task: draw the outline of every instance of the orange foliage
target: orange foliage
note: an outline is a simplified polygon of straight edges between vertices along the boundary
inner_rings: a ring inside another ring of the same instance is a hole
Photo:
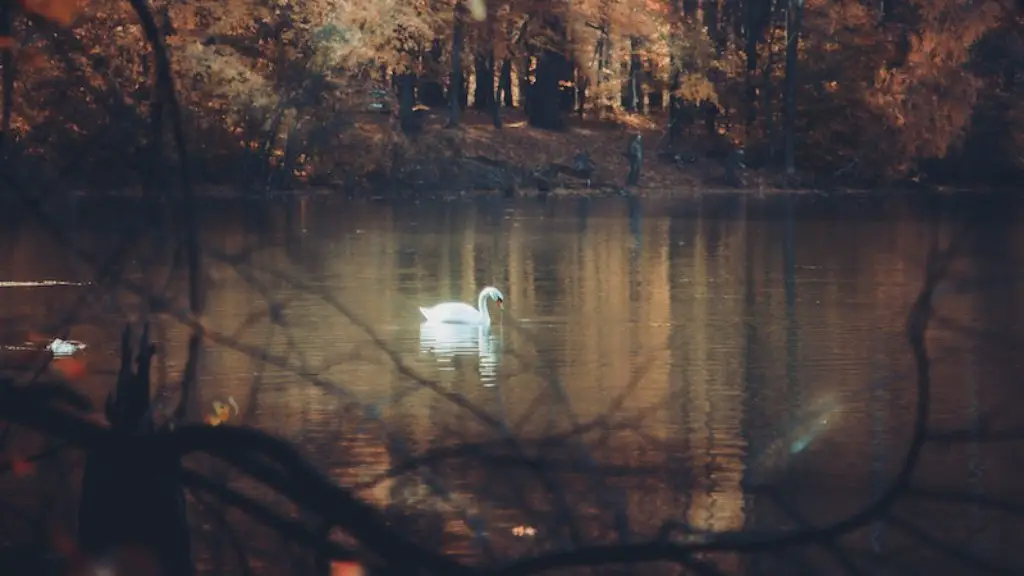
[[[357,562],[345,561],[332,561],[330,566],[331,570],[330,572],[331,576],[361,576],[365,573],[361,565]]]
[[[716,23],[705,20],[710,3],[700,3],[697,14],[681,14],[681,3],[662,0],[567,0],[553,3],[536,0],[254,0],[176,2],[157,0],[153,9],[163,26],[192,147],[211,178],[249,173],[254,162],[289,173],[288,182],[335,180],[391,171],[402,152],[413,147],[392,120],[382,133],[380,116],[369,117],[368,107],[383,98],[394,107],[394,94],[386,89],[392,74],[409,71],[421,76],[419,86],[433,80],[448,88],[455,6],[465,8],[463,74],[474,82],[474,54],[495,54],[497,68],[508,57],[518,104],[519,80],[535,74],[536,56],[542,48],[562,52],[574,62],[574,81],[587,82],[586,112],[614,121],[636,118],[622,113],[622,94],[631,57],[638,57],[643,70],[638,80],[644,92],[677,97],[690,104],[711,103],[721,112],[707,133],[696,116],[685,140],[725,138],[751,150],[779,149],[786,48],[784,2],[768,3],[776,11],[754,54],[755,71],[748,75],[744,21],[746,0],[720,0]],[[960,155],[983,106],[1007,110],[985,117],[1008,133],[997,151],[1019,165],[1024,144],[1011,127],[1024,124],[1020,94],[999,95],[997,83],[976,71],[977,47],[997,33],[1008,37],[1003,50],[1022,67],[1022,31],[1008,15],[1007,0],[906,0],[899,15],[884,21],[877,4],[856,0],[805,0],[797,73],[797,165],[830,173],[853,165],[863,178],[901,177],[914,172],[926,161]],[[152,55],[136,18],[125,0],[20,0],[26,9],[67,27],[74,23],[77,46],[69,57],[35,40],[20,54],[12,132],[26,153],[76,155],[87,149],[97,173],[120,174],[135,168],[122,151],[144,147],[151,96]],[[654,114],[640,122],[666,126],[664,116]],[[14,47],[14,39],[0,39],[0,48]],[[748,107],[757,121],[746,125]],[[436,43],[440,56],[427,56]]]
[[[81,12],[81,6],[78,0],[19,0],[26,11],[37,14],[54,22],[62,26],[67,27],[72,25]]]

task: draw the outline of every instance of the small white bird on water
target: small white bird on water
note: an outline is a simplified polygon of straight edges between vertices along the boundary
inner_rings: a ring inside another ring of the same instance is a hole
[[[503,296],[499,289],[489,286],[482,289],[478,297],[478,307],[474,309],[471,305],[460,302],[444,302],[428,308],[420,307],[420,311],[429,323],[467,324],[489,326],[491,321],[487,305],[487,299],[495,300],[499,308],[503,308]]]

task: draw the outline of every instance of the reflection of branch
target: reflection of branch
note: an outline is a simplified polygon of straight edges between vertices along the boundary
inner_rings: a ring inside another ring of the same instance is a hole
[[[1020,503],[976,494],[968,494],[956,491],[928,488],[916,486],[912,486],[907,489],[907,496],[930,500],[938,502],[972,504],[983,508],[987,508],[1020,516],[1024,516],[1024,503]]]
[[[1024,428],[1008,429],[991,431],[987,429],[987,421],[982,421],[980,430],[957,430],[928,432],[927,441],[938,444],[972,443],[976,442],[982,444],[1015,442],[1024,440]]]
[[[171,118],[171,126],[178,156],[178,171],[180,178],[183,214],[187,231],[186,244],[186,251],[189,274],[189,305],[191,313],[196,316],[202,313],[203,305],[201,262],[201,255],[195,211],[195,203],[189,177],[189,161],[186,148],[180,105],[175,92],[170,62],[161,33],[149,8],[144,0],[128,0],[139,18],[147,39],[152,48],[156,66],[157,88],[154,92],[158,103],[165,97]],[[158,131],[154,136],[160,141],[163,135]],[[158,117],[154,122],[155,127],[160,126]]]
[[[192,496],[203,512],[211,516],[221,531],[225,534],[229,544],[235,553],[242,576],[251,576],[252,572],[248,557],[243,544],[225,516],[221,507],[208,501],[193,490]],[[252,505],[253,510],[265,511],[260,505],[243,497],[238,500],[245,505]],[[249,514],[271,527],[271,524],[261,519],[257,514]],[[288,522],[274,516],[273,521],[280,520],[284,523]],[[235,492],[228,491],[232,493],[228,497],[238,496]],[[344,550],[336,550],[339,554],[347,552]],[[224,487],[217,485],[213,490]],[[218,565],[215,569],[222,570]],[[292,528],[289,522],[288,529]],[[241,506],[236,506],[241,510]],[[296,535],[300,534],[296,531]]]
[[[927,263],[925,282],[908,316],[906,331],[917,369],[917,388],[918,396],[912,438],[901,467],[895,478],[876,501],[862,510],[848,517],[821,528],[804,528],[778,534],[726,533],[706,537],[700,541],[677,544],[655,541],[639,544],[593,546],[571,551],[560,551],[512,562],[498,573],[506,576],[532,573],[573,566],[595,566],[612,563],[647,562],[666,560],[685,562],[696,552],[724,551],[751,552],[774,550],[787,547],[827,543],[842,535],[863,527],[887,513],[908,485],[916,467],[923,447],[926,441],[930,394],[930,366],[925,337],[932,311],[932,296],[953,258],[955,252],[951,249],[933,251]]]
[[[913,537],[930,548],[977,570],[993,574],[1020,574],[1016,571],[988,561],[973,554],[962,551],[944,542],[912,523],[892,514],[889,519],[889,524]]]
[[[109,430],[52,407],[29,390],[8,388],[0,396],[0,415],[21,425],[86,446],[95,446],[117,442],[124,454],[160,452],[182,456],[191,452],[203,450],[229,462],[308,509],[321,511],[332,523],[342,527],[379,556],[398,566],[410,570],[426,568],[445,574],[461,574],[466,570],[456,562],[424,550],[403,536],[392,531],[376,510],[335,485],[319,472],[285,441],[255,430],[229,427],[185,427],[140,437],[115,438]],[[246,506],[243,495],[230,495],[227,488],[220,489],[196,474],[184,471],[180,474],[185,485],[215,493],[235,506]],[[253,507],[246,511],[259,514]],[[252,454],[254,449],[264,454]],[[263,520],[274,521],[264,515]],[[272,467],[267,460],[276,462]]]
[[[863,572],[842,549],[835,540],[823,542],[822,546],[837,560],[847,573],[857,575],[863,574]],[[796,522],[803,527],[811,527],[810,522],[793,506],[786,502],[781,494],[769,488],[762,492],[771,498],[775,505],[788,515]]]
[[[195,472],[183,469],[181,473],[181,482],[193,489],[214,495],[225,503],[238,509],[275,530],[281,535],[293,541],[310,545],[318,552],[339,560],[352,560],[358,557],[354,552],[336,543],[325,540],[314,533],[301,523],[281,517],[264,506],[243,495],[236,492]],[[248,565],[243,555],[239,562]]]

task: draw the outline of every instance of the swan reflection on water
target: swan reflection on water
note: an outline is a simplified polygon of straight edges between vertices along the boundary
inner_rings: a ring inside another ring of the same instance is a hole
[[[431,353],[436,357],[442,370],[455,370],[454,361],[455,357],[477,357],[479,361],[479,372],[484,386],[496,385],[497,371],[500,360],[501,344],[500,334],[495,334],[490,326],[426,322],[420,325],[420,353]]]

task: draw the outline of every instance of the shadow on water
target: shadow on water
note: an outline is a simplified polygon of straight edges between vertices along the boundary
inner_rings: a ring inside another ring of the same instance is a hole
[[[936,289],[930,333],[930,425],[944,442],[926,447],[912,480],[921,495],[967,494],[956,507],[922,497],[901,497],[893,516],[879,515],[859,530],[781,555],[752,547],[742,555],[704,554],[704,573],[755,574],[826,573],[978,573],[1020,566],[1008,544],[1021,543],[1017,517],[978,503],[990,498],[1020,502],[1018,446],[985,442],[988,431],[1024,418],[1019,388],[1022,248],[1021,205],[1003,200],[938,200],[916,196],[785,196],[764,198],[712,195],[685,201],[658,204],[627,198],[539,203],[490,200],[464,204],[388,205],[297,199],[264,206],[210,200],[200,211],[208,291],[197,405],[238,399],[246,424],[290,440],[334,482],[350,488],[427,547],[472,562],[497,563],[542,552],[599,545],[640,546],[657,536],[678,545],[699,541],[697,534],[739,531],[755,535],[837,522],[885,495],[913,437],[918,367],[906,344],[906,318],[925,281],[924,262],[949,236],[954,216],[970,215],[978,229]],[[75,384],[97,404],[106,396],[118,348],[117,326],[149,317],[159,337],[157,388],[181,380],[189,355],[174,249],[141,235],[121,264],[122,285],[102,291],[70,286],[4,292],[6,313],[25,331],[75,313],[66,337],[85,343],[94,375]],[[49,280],[89,283],[92,279],[43,228],[24,224],[0,229],[3,282]],[[421,325],[417,306],[441,300],[470,301],[488,283],[502,288],[509,312],[489,329]],[[97,254],[112,248],[140,206],[79,200],[71,212],[76,242]],[[233,486],[285,507],[256,483],[204,458],[189,466],[222,475]],[[234,554],[198,520],[201,565]],[[234,516],[227,518],[242,542],[275,543],[272,533]],[[262,543],[246,553],[266,566],[288,566],[287,554]],[[48,494],[20,478],[7,478],[9,493],[40,500]],[[168,287],[162,298],[140,297],[130,283]]]

